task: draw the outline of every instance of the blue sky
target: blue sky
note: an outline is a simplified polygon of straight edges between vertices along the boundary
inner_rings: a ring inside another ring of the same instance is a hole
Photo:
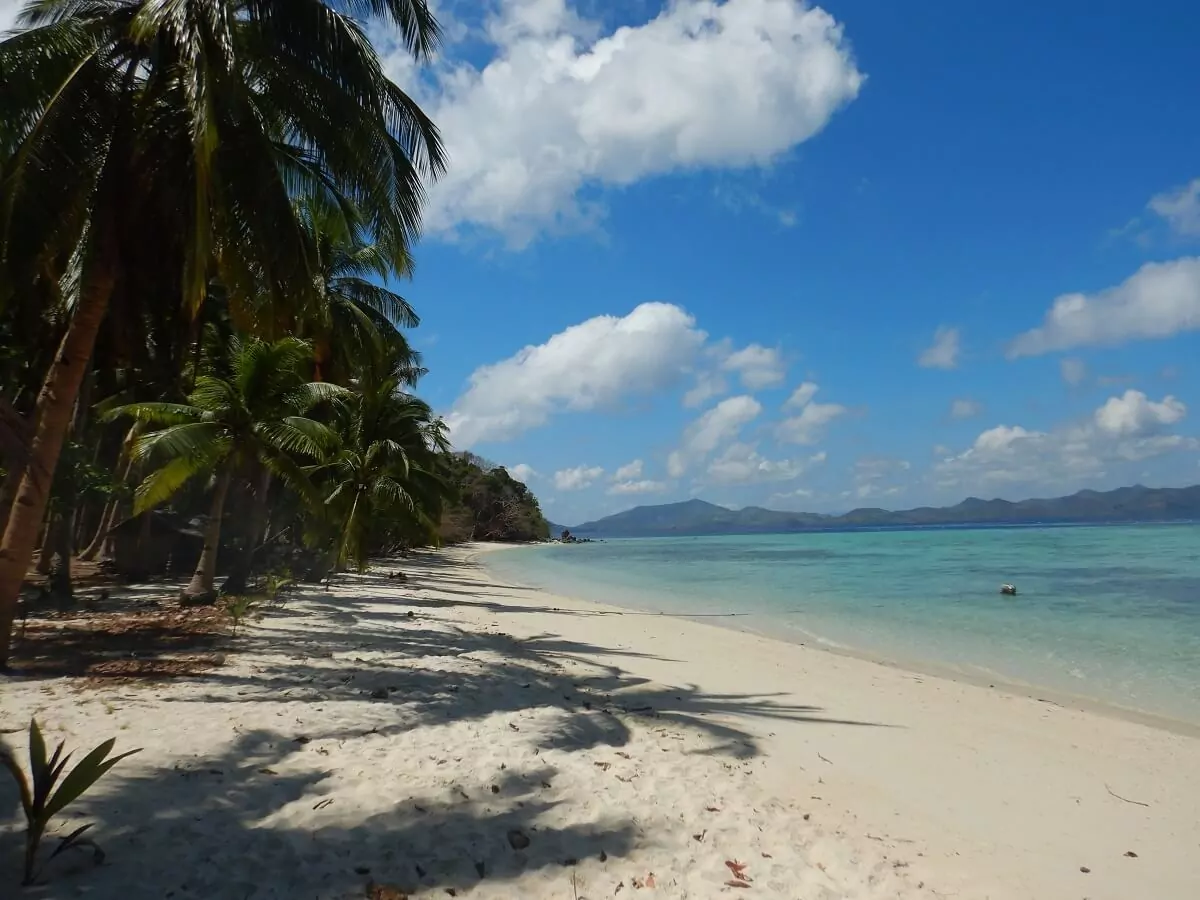
[[[555,521],[573,524],[634,505],[700,497],[723,504],[824,511],[953,503],[968,495],[1021,497],[1132,483],[1179,485],[1200,482],[1196,364],[1200,324],[1200,122],[1195,114],[1200,4],[1162,0],[1154,4],[835,0],[816,6],[789,0],[613,0],[440,0],[449,41],[437,64],[418,70],[378,28],[372,33],[394,77],[416,95],[444,130],[452,163],[448,176],[432,188],[415,281],[402,287],[424,318],[414,337],[432,370],[421,390],[450,421],[456,443],[522,474]],[[0,0],[0,20],[15,6]]]
[[[436,68],[420,72],[393,55],[392,70],[425,103],[447,134],[452,171],[431,193],[429,233],[417,250],[417,279],[405,288],[425,319],[416,336],[432,371],[422,390],[447,416],[458,444],[521,472],[554,520],[572,524],[633,505],[699,497],[728,505],[820,510],[954,503],[968,495],[1022,497],[1140,482],[1173,486],[1200,481],[1194,411],[1200,309],[1200,128],[1193,107],[1200,71],[1190,36],[1200,33],[1200,9],[1193,4],[897,4],[847,0],[812,7],[788,0],[599,4],[504,0],[481,14],[466,4],[440,7],[453,39]]]

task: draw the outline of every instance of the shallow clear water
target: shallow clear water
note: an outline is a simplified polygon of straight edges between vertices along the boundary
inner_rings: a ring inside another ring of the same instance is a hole
[[[903,530],[616,540],[571,546],[544,545],[488,556],[487,566],[502,577],[577,597],[649,610],[692,614],[742,612],[748,616],[714,621],[805,641],[818,640],[910,664],[929,662],[1200,722],[1200,525]],[[999,585],[1009,580],[1020,588],[1016,598],[999,595]]]

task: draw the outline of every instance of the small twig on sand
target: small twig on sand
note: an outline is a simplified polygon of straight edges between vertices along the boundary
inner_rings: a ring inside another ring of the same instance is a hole
[[[574,900],[578,900],[578,895],[576,873],[575,871],[572,871],[571,880]]]
[[[817,752],[818,757],[823,761],[829,764],[832,764],[831,760],[825,757],[819,752]]]
[[[1105,783],[1105,787],[1108,793],[1112,796],[1127,803],[1149,808],[1150,804],[1148,803],[1130,799],[1122,796],[1116,793]]]

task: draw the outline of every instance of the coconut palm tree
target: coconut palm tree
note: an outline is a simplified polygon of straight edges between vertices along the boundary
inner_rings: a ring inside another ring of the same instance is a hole
[[[424,177],[439,174],[444,163],[437,130],[415,103],[387,78],[361,24],[368,15],[390,20],[417,57],[427,56],[437,42],[438,27],[424,0],[29,0],[19,20],[22,30],[0,44],[0,304],[54,298],[73,283],[68,319],[37,399],[26,462],[0,545],[0,669],[5,667],[20,586],[34,550],[55,469],[97,336],[110,309],[128,310],[146,302],[164,302],[185,316],[195,316],[215,275],[225,286],[239,328],[276,337],[293,323],[292,310],[314,291],[313,260],[292,200],[302,192],[325,196],[332,207],[357,209],[369,231],[388,246],[407,247],[418,230]]]
[[[408,361],[381,341],[364,358],[351,396],[340,406],[332,425],[338,440],[322,464],[314,469],[314,478],[323,489],[324,532],[335,541],[336,566],[364,567],[372,551],[381,549],[390,541],[420,542],[434,538],[443,502],[451,492],[439,472],[439,454],[449,451],[444,425],[424,402],[404,391]]]
[[[163,460],[162,465],[149,475],[135,491],[135,512],[143,512],[170,500],[183,486],[198,475],[212,478],[212,496],[205,526],[203,551],[191,581],[182,594],[188,602],[209,601],[215,597],[214,583],[223,511],[230,487],[236,477],[255,470],[279,475],[294,487],[307,491],[307,484],[296,457],[319,458],[334,442],[334,436],[324,425],[303,415],[319,403],[337,400],[347,392],[329,383],[308,382],[303,374],[311,359],[311,346],[296,338],[286,338],[270,343],[255,339],[237,340],[231,345],[228,375],[201,374],[187,403],[137,403],[114,409],[111,416],[128,416],[159,429],[137,438],[132,453],[134,460]],[[269,483],[260,480],[256,503],[264,504]]]
[[[414,386],[425,373],[419,353],[412,349],[401,330],[418,327],[420,318],[405,298],[385,286],[387,279],[412,276],[412,261],[406,247],[390,247],[370,240],[363,222],[353,209],[333,209],[319,197],[307,196],[297,205],[311,244],[318,285],[312,309],[302,311],[301,333],[314,342],[318,377],[342,383],[353,377],[365,354],[370,357],[379,341],[386,345],[407,386]]]

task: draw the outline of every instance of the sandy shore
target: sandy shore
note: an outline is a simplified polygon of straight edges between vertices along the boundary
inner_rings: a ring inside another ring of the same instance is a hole
[[[120,898],[361,898],[372,881],[379,897],[579,898],[763,896],[809,900],[948,897],[1026,900],[1181,900],[1199,897],[1200,739],[1121,719],[670,617],[637,615],[508,585],[490,577],[469,548],[395,563],[411,577],[404,585],[376,576],[346,577],[327,592],[304,592],[232,640],[225,665],[200,678],[94,689],[72,680],[0,679],[0,729],[11,732],[35,713],[53,738],[90,746],[115,735],[119,748],[144,747],[80,802],[58,833],[90,820],[108,861],[96,870],[84,859],[55,861],[30,896]],[[0,897],[15,896],[15,792],[4,782],[0,803]]]

